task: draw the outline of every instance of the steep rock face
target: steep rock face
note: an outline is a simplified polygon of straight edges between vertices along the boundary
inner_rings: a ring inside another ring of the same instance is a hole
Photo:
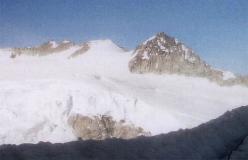
[[[180,74],[188,76],[204,77],[221,85],[247,84],[243,82],[244,77],[237,77],[233,74],[214,69],[200,58],[193,50],[189,48],[184,44],[180,42],[176,39],[169,36],[164,33],[158,33],[156,36],[152,37],[144,42],[135,49],[133,56],[129,63],[129,71],[136,73],[154,73],[161,74],[165,73],[170,74]]]
[[[142,128],[138,127],[133,126],[135,125],[125,124],[125,120],[119,121],[117,121],[113,120],[111,116],[103,115],[91,117],[85,116],[78,114],[77,114],[70,117],[69,116],[68,122],[71,126],[73,130],[75,135],[79,138],[83,139],[84,140],[90,139],[101,140],[108,138],[114,138],[112,137],[127,139],[134,138],[141,135],[149,136],[150,134],[149,132],[145,132]]]
[[[170,37],[163,33],[159,33],[154,37],[150,38],[137,48],[134,53],[134,58],[129,62],[130,71],[144,73],[148,72],[163,73],[176,73],[192,75],[196,76],[200,75],[204,76],[204,75],[211,70],[210,66],[200,59],[200,57],[195,54],[192,49],[188,48],[183,44],[175,39]],[[221,76],[221,73],[218,74]]]

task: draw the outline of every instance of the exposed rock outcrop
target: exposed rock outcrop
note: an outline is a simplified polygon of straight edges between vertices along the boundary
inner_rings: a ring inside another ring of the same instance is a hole
[[[75,114],[77,115],[70,116],[68,120],[68,122],[71,126],[76,136],[84,140],[90,139],[101,140],[108,138],[114,138],[112,137],[119,138],[128,139],[143,135],[148,136],[151,134],[149,132],[145,132],[141,127],[135,127],[134,125],[130,124],[126,124],[124,120],[118,121],[113,120],[112,116],[103,115],[91,117],[85,116],[79,114]]]
[[[57,160],[66,159],[70,160],[89,159],[147,159],[176,160],[180,159],[205,160],[227,160],[232,159],[247,158],[248,115],[248,106],[245,106],[226,113],[222,116],[216,119],[192,129],[180,130],[176,132],[172,132],[167,134],[150,137],[143,137],[143,136],[133,139],[128,140],[120,139],[109,139],[102,141],[92,141],[94,140],[70,142],[63,144],[40,143],[38,144],[23,144],[18,146],[14,145],[2,145],[0,148],[0,159],[3,160],[30,159],[34,160],[39,159],[45,160],[52,159]]]
[[[87,52],[90,48],[88,43],[83,43],[85,44],[82,44],[80,49],[77,50],[68,57],[69,58],[74,58],[79,56]]]
[[[23,55],[39,56],[43,56],[54,53],[63,51],[67,49],[68,49],[74,45],[72,42],[68,41],[62,41],[62,42],[58,44],[57,42],[53,41],[49,41],[37,47],[23,48],[16,48],[12,49],[11,59],[12,58],[16,58],[14,57],[19,56],[25,54]]]
[[[180,42],[176,39],[169,36],[164,33],[158,33],[156,36],[152,37],[144,42],[135,49],[133,56],[129,63],[129,71],[136,73],[150,73],[165,74],[163,73],[172,74],[179,74],[188,76],[203,77],[215,82],[221,85],[230,85],[239,84],[248,85],[248,79],[244,77],[239,77],[229,72],[229,74],[227,75],[228,72],[224,72],[219,70],[214,69],[200,58],[191,48],[189,48],[184,44]]]

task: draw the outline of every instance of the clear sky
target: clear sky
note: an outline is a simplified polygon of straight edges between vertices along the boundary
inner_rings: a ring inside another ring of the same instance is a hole
[[[134,48],[141,42],[158,32],[162,31],[182,41],[195,50],[204,60],[218,68],[228,69],[237,73],[248,74],[248,0],[0,0],[0,47],[19,47],[36,45],[49,40],[62,40],[66,39],[78,42],[97,39],[110,39],[119,45],[130,49]]]

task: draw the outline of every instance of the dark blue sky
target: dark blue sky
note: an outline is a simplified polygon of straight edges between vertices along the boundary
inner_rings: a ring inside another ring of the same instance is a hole
[[[199,53],[200,56],[215,67],[227,69],[239,73],[248,73],[248,0],[0,0],[0,47],[10,47],[29,46],[36,45],[48,40],[60,40],[67,39],[78,42],[96,39],[111,39],[119,45],[129,48],[134,48],[142,41],[155,34],[162,31],[182,41]]]

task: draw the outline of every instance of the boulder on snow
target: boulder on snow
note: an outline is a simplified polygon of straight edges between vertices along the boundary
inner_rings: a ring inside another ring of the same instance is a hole
[[[75,135],[77,137],[84,140],[93,139],[98,140],[102,140],[108,138],[113,138],[113,137],[117,138],[128,139],[143,135],[145,136],[149,136],[150,134],[149,132],[145,132],[141,127],[136,127],[132,124],[126,124],[125,121],[126,120],[116,121],[110,116],[105,115],[93,116],[94,117],[85,116],[78,114],[76,114],[69,117],[68,122],[72,128]]]
[[[248,119],[248,106],[245,106],[226,113],[218,118],[192,129],[180,130],[176,132],[149,137],[143,137],[143,136],[133,139],[128,140],[120,139],[108,139],[100,141],[92,140],[71,142],[62,144],[54,144],[42,142],[38,144],[23,144],[18,146],[14,145],[4,145],[0,146],[0,159],[3,160],[30,159],[34,160],[38,159],[47,160],[49,159],[58,160],[101,159],[147,159],[176,160],[180,159],[215,160],[224,160],[246,158],[247,153]]]

